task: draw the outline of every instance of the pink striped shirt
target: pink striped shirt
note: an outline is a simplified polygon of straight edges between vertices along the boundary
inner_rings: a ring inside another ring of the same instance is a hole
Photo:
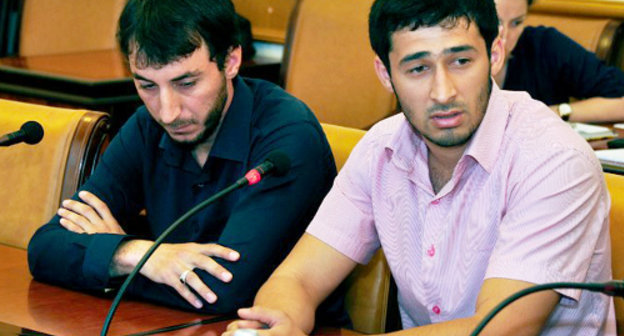
[[[503,91],[494,85],[485,117],[456,166],[450,181],[435,195],[429,177],[426,145],[401,114],[380,122],[368,132],[353,151],[307,231],[357,262],[364,264],[381,245],[397,284],[402,322],[406,328],[471,316],[475,310],[477,297],[485,278],[503,278],[521,280],[538,284],[557,281],[600,282],[611,279],[608,215],[610,203],[600,166],[588,144],[543,104],[531,99],[526,93]],[[612,299],[601,294],[561,289],[562,299],[547,323],[543,335],[615,335],[615,319]]]

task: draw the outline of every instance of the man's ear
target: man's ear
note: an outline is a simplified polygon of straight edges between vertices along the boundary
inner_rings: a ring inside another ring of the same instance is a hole
[[[239,46],[230,49],[227,56],[225,60],[224,69],[225,75],[227,79],[232,79],[238,74],[242,61],[242,50],[241,46]]]
[[[376,56],[374,61],[374,65],[376,73],[378,77],[385,89],[392,93],[394,93],[390,74],[385,66],[378,56]]]
[[[490,60],[491,68],[491,72],[492,76],[496,76],[500,72],[503,67],[505,63],[505,51],[504,46],[503,39],[501,34],[499,34],[492,43]]]

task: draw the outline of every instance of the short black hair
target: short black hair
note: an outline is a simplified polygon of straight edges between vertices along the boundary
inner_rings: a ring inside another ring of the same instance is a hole
[[[460,19],[465,18],[471,23],[476,24],[482,37],[484,38],[488,55],[490,55],[492,43],[498,34],[498,19],[496,9],[493,0],[376,0],[372,6],[369,17],[369,35],[372,48],[390,73],[389,54],[392,49],[392,33],[407,28],[415,30],[421,27],[430,27],[442,24],[446,27],[453,27]]]
[[[236,13],[231,0],[129,0],[120,15],[117,33],[117,39],[120,49],[126,58],[135,52],[137,65],[141,67],[156,66],[162,66],[187,56],[206,43],[210,53],[211,61],[216,61],[219,70],[223,70],[226,57],[231,49],[240,45]]]
[[[531,6],[533,4],[534,0],[527,0],[528,2],[528,6]]]

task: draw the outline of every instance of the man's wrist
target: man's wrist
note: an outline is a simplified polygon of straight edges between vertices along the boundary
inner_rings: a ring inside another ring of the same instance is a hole
[[[561,103],[563,104],[559,104],[557,109],[560,117],[565,121],[568,121],[572,112],[572,108],[570,104],[566,103]]]
[[[129,274],[134,268],[145,254],[151,245],[151,242],[144,240],[128,240],[121,243],[114,254],[109,269],[109,274],[111,277],[115,277]]]

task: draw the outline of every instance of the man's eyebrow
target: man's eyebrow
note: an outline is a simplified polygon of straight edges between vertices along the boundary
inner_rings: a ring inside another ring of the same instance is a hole
[[[406,56],[400,61],[400,65],[429,56],[432,53],[428,51],[420,51],[422,52],[417,52]],[[443,54],[450,54],[462,52],[466,51],[477,50],[473,46],[467,45],[457,46],[448,48],[443,50]]]
[[[446,54],[450,54],[462,52],[467,51],[472,51],[477,49],[470,45],[462,45],[460,46],[452,47],[444,50],[443,53]]]
[[[399,63],[399,65],[423,58],[430,55],[431,53],[427,51],[420,51],[422,52],[418,52],[405,56]]]
[[[170,81],[174,82],[194,77],[198,76],[200,73],[200,71],[195,71],[191,72],[188,72],[174,78],[170,80]],[[152,82],[152,80],[146,78],[136,73],[132,73],[133,77],[139,80],[145,81]]]
[[[132,76],[137,79],[140,80],[144,81],[148,81],[150,82],[152,81],[136,73],[132,73]]]
[[[181,75],[170,80],[170,81],[174,82],[179,81],[190,78],[195,77],[197,77],[200,73],[200,71],[191,71],[193,72],[188,72]]]

